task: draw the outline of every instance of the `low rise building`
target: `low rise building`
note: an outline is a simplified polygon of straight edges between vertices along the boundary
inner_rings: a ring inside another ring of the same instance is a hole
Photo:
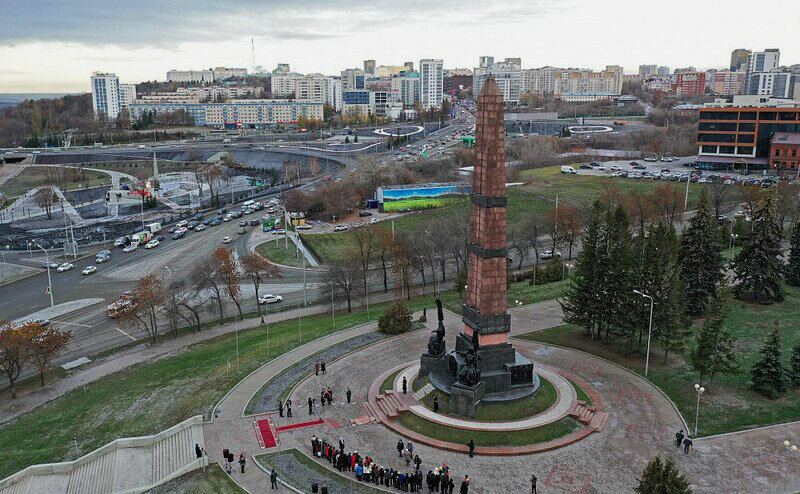
[[[269,99],[237,100],[221,103],[205,103],[167,100],[155,101],[144,99],[139,99],[130,105],[131,119],[139,119],[146,111],[155,113],[185,111],[194,118],[195,125],[206,126],[235,128],[239,127],[250,128],[259,128],[267,125],[296,123],[300,118],[311,120],[323,120],[323,103],[312,101]]]
[[[770,147],[769,158],[770,167],[777,170],[789,170],[800,171],[800,132],[791,133],[785,132],[776,132],[772,138]]]
[[[575,103],[582,102],[593,102],[603,100],[611,100],[620,95],[610,92],[568,92],[566,93],[562,93],[557,97],[564,102],[571,102]]]
[[[680,72],[676,74],[676,79],[674,92],[679,96],[702,96],[705,92],[705,73],[696,71],[692,72]]]
[[[213,70],[215,80],[220,81],[228,79],[235,77],[243,78],[247,76],[247,68],[237,68],[219,67],[215,67]]]
[[[209,84],[214,82],[214,71],[210,69],[206,70],[180,70],[174,69],[167,72],[166,77],[168,82],[189,83]]]

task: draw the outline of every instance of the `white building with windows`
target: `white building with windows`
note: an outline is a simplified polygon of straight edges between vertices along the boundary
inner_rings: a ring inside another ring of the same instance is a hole
[[[443,63],[442,59],[422,59],[420,62],[420,99],[422,106],[426,110],[432,108],[438,109],[442,107],[443,91]]]
[[[237,100],[221,103],[202,103],[182,101],[171,101],[167,100],[157,101],[139,99],[130,105],[131,119],[137,119],[147,112],[155,113],[185,111],[194,118],[194,124],[199,126],[260,128],[265,125],[276,124],[296,123],[299,118],[318,120],[323,120],[323,103],[311,101],[271,99]]]
[[[496,62],[490,67],[485,68],[481,67],[475,68],[473,75],[473,94],[479,94],[483,86],[490,75],[494,77],[503,95],[504,103],[515,105],[519,103],[522,92],[522,72],[520,68],[516,63],[510,62]]]
[[[167,72],[166,77],[168,82],[189,83],[209,84],[214,82],[214,72],[211,70],[178,70],[174,69]]]
[[[242,78],[247,76],[247,68],[238,68],[218,67],[213,68],[214,80],[219,81],[228,79],[234,77],[242,77]]]
[[[121,110],[121,91],[119,79],[115,74],[111,73],[94,72],[90,78],[91,82],[92,100],[95,119],[103,115],[110,120],[117,119]]]
[[[416,104],[420,102],[420,80],[419,73],[415,72],[404,72],[392,78],[391,85],[393,91],[396,91],[403,106],[407,108],[413,108]]]
[[[129,108],[129,105],[134,102],[137,96],[135,84],[120,84],[120,109],[125,109]]]

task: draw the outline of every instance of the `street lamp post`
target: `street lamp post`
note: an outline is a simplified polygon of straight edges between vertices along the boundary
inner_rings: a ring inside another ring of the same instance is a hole
[[[700,399],[701,395],[705,392],[705,388],[699,384],[695,384],[694,387],[697,393],[696,410],[696,415],[695,428],[694,435],[697,436],[698,431],[699,413],[699,409]]]
[[[649,322],[648,337],[646,359],[645,373],[645,377],[648,377],[650,351],[652,330],[653,314],[653,306],[654,302],[653,297],[649,295],[638,290],[633,290],[634,293],[639,295],[650,300],[650,309]]]
[[[34,244],[45,253],[48,279],[48,289],[50,300],[51,307],[54,307],[54,300],[52,286],[50,269],[49,256],[46,249],[43,248],[36,240],[32,240],[33,244]],[[28,243],[29,247],[32,244]]]
[[[734,244],[734,242],[738,239],[738,235],[736,234],[731,233],[730,236],[730,238],[729,247],[731,251],[731,255],[733,256],[734,252],[733,248]]]
[[[791,457],[798,452],[798,446],[791,444],[789,440],[786,440],[782,442],[784,446],[789,453],[789,457],[787,458],[785,474],[785,478],[784,480],[788,491],[788,474],[790,466]]]

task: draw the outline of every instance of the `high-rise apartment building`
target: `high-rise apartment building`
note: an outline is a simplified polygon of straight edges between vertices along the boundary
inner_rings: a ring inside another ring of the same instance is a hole
[[[121,108],[121,92],[119,78],[113,73],[94,72],[90,78],[91,82],[92,100],[95,119],[103,115],[110,120],[116,119],[119,115]]]
[[[328,84],[325,76],[319,75],[309,75],[305,76],[297,74],[290,74],[286,75],[272,75],[271,81],[272,97],[283,98],[293,95],[295,99],[298,99],[325,103]]]
[[[135,101],[137,96],[136,88],[136,84],[120,84],[120,109],[125,109],[129,108],[129,105]]]
[[[498,62],[489,67],[485,68],[481,67],[476,68],[473,73],[473,94],[479,94],[489,76],[493,76],[503,96],[504,103],[515,105],[519,103],[522,92],[522,72],[519,66],[512,62]]]
[[[639,65],[639,74],[641,77],[645,77],[653,75],[657,75],[658,67],[657,65]]]
[[[374,75],[375,73],[376,64],[375,60],[364,60],[363,64],[363,68],[364,72],[368,75]]]
[[[494,65],[494,57],[492,56],[480,56],[479,59],[479,68],[485,69],[490,68]]]
[[[418,103],[420,103],[420,75],[416,72],[404,72],[392,78],[391,84],[392,90],[396,92],[400,101],[407,108],[412,108]]]
[[[507,64],[515,65],[517,68],[521,68],[521,58],[519,57],[514,57],[510,58],[506,57],[504,62]]]
[[[443,96],[443,61],[440,59],[422,59],[419,63],[420,71],[420,97],[421,103],[424,109],[436,108],[437,109],[441,108]]]
[[[747,94],[751,95],[768,96],[778,98],[789,98],[799,96],[794,94],[793,87],[793,74],[776,70],[768,72],[758,72],[750,73],[747,82]]]
[[[745,71],[716,71],[713,75],[713,80],[707,81],[707,85],[714,94],[730,96],[743,94],[745,79]]]
[[[666,76],[670,75],[670,68],[667,66],[659,66],[657,69],[657,75],[660,76]]]
[[[746,80],[745,81],[746,86],[745,90],[746,94],[758,94],[758,88],[753,87],[752,83],[762,78],[753,78],[753,74],[764,72],[770,72],[779,68],[780,54],[779,49],[767,49],[760,52],[753,52],[748,55]]]
[[[704,94],[705,90],[705,72],[698,72],[681,72],[676,75],[676,80],[675,91],[678,96],[700,96]]]
[[[744,49],[736,49],[731,52],[730,67],[730,71],[738,71],[742,69],[742,66],[745,66],[745,70],[748,63],[748,58],[751,53],[750,50]]]
[[[535,69],[524,70],[522,77],[522,93],[532,93],[546,95],[555,94],[555,81],[557,76],[563,69],[550,66]]]
[[[406,61],[408,62],[404,62],[404,67],[407,72],[413,72],[414,70],[414,65],[413,61]]]

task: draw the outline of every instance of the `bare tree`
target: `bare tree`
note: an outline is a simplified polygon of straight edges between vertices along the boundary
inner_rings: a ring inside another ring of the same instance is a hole
[[[217,306],[219,315],[219,323],[224,324],[223,289],[218,281],[216,265],[211,258],[198,262],[193,268],[191,279],[197,293],[209,293],[209,301],[215,302]]]
[[[40,208],[45,209],[48,219],[52,219],[52,207],[57,202],[58,198],[52,187],[41,187],[34,195],[35,202]]]
[[[166,294],[162,281],[153,273],[140,277],[134,290],[135,296],[135,304],[131,304],[127,310],[122,311],[117,319],[118,325],[127,328],[142,330],[148,334],[154,344],[158,333],[158,323],[157,319],[160,311],[165,306]]]
[[[253,284],[255,292],[256,304],[259,318],[261,315],[261,309],[259,301],[259,292],[261,283],[269,279],[278,279],[282,278],[282,274],[279,268],[270,262],[267,258],[256,252],[251,252],[240,259],[242,267],[242,272],[244,276],[248,277]]]
[[[213,251],[212,258],[215,264],[217,277],[224,289],[225,295],[236,305],[240,321],[243,317],[241,307],[241,288],[239,283],[241,273],[239,265],[231,249],[220,247]]]
[[[715,217],[719,217],[731,211],[735,208],[735,203],[733,199],[737,189],[732,185],[721,183],[713,183],[709,185],[710,191],[709,198],[714,209]]]
[[[321,295],[327,302],[331,297],[332,292],[335,304],[341,304],[346,303],[348,312],[352,312],[352,304],[357,299],[360,294],[358,288],[361,279],[360,264],[353,254],[346,252],[344,257],[340,259],[336,259],[330,263],[328,270],[323,274],[322,279]]]
[[[190,327],[194,327],[196,331],[200,331],[201,325],[200,309],[207,299],[204,300],[202,296],[195,287],[189,284],[184,280],[178,280],[169,284],[167,288],[167,299],[165,305],[165,310],[170,319],[170,323],[177,337],[178,319],[185,321]]]
[[[362,277],[364,295],[368,293],[368,282],[369,272],[372,266],[374,251],[376,247],[376,237],[377,231],[375,227],[369,226],[350,229],[348,234],[349,252],[355,255],[360,267],[360,273]]]

